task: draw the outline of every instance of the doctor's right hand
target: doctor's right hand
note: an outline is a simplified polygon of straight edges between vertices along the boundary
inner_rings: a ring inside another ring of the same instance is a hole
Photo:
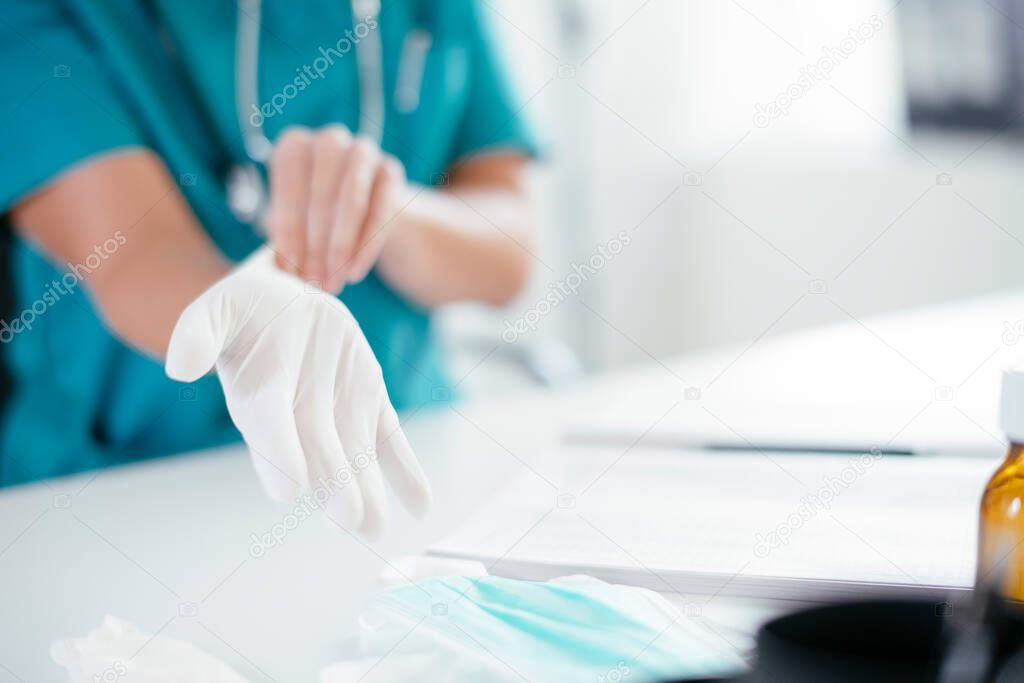
[[[167,353],[165,371],[173,380],[194,382],[216,366],[230,415],[249,447],[255,469],[269,496],[285,501],[311,489],[315,498],[325,497],[327,513],[332,520],[367,537],[377,537],[386,520],[385,479],[411,514],[422,517],[430,506],[430,489],[426,478],[405,437],[385,389],[380,367],[354,317],[338,299],[311,287],[275,266],[272,252],[265,246],[202,294],[183,311],[173,331]]]

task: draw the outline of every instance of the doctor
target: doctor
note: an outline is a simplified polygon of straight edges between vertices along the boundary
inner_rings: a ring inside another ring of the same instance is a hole
[[[0,30],[2,72],[0,206],[4,214],[0,362],[3,373],[0,427],[0,485],[10,485],[170,453],[216,446],[244,437],[262,486],[278,500],[320,487],[332,493],[329,512],[340,523],[373,536],[385,522],[385,480],[412,513],[422,514],[429,503],[429,488],[391,408],[414,408],[450,394],[429,311],[446,302],[469,299],[500,305],[520,291],[528,271],[530,222],[522,175],[535,150],[485,28],[488,10],[475,0],[384,0],[382,4],[338,0],[181,3],[170,0],[92,2],[16,0],[6,4]]]

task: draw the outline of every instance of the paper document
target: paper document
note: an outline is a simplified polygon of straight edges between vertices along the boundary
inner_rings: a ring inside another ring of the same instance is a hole
[[[593,398],[566,424],[566,435],[575,442],[630,444],[642,438],[645,443],[688,448],[717,446],[841,450],[879,449],[893,451],[998,457],[1007,450],[997,419],[1002,369],[1018,364],[1024,329],[1019,312],[1024,306],[1024,291],[1013,291],[859,320],[846,317],[834,324],[684,356],[663,364],[610,376],[589,389]]]
[[[941,594],[973,585],[979,502],[983,486],[998,463],[992,459],[874,455],[824,456],[801,454],[666,451],[653,449],[583,466],[580,476],[556,478],[528,472],[462,526],[431,549],[436,555],[479,559],[494,573],[535,580],[580,571],[611,581],[635,584],[666,592],[739,595],[787,598],[833,597],[843,594],[906,592]],[[554,481],[571,482],[564,490],[557,490]]]

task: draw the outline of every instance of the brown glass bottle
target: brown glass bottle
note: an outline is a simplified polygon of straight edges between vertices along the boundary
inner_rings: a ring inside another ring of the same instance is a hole
[[[996,585],[1004,596],[1017,601],[1024,601],[1024,499],[1024,369],[1004,370],[1000,403],[1000,426],[1010,442],[1009,453],[986,485],[980,507],[979,542],[976,582],[978,586]]]
[[[1024,602],[1024,444],[1012,443],[1006,458],[988,482],[982,497],[980,509],[979,544],[977,570],[977,580],[978,586],[999,580],[1001,592],[1005,597]]]

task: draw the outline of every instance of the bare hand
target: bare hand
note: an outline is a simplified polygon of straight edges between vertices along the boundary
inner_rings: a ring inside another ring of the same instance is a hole
[[[406,180],[402,164],[368,139],[354,136],[343,126],[328,126],[315,131],[300,127],[287,128],[276,141],[270,165],[270,206],[267,222],[271,245],[277,256],[278,266],[336,295],[346,283],[355,283],[365,278],[383,249],[400,206]]]

